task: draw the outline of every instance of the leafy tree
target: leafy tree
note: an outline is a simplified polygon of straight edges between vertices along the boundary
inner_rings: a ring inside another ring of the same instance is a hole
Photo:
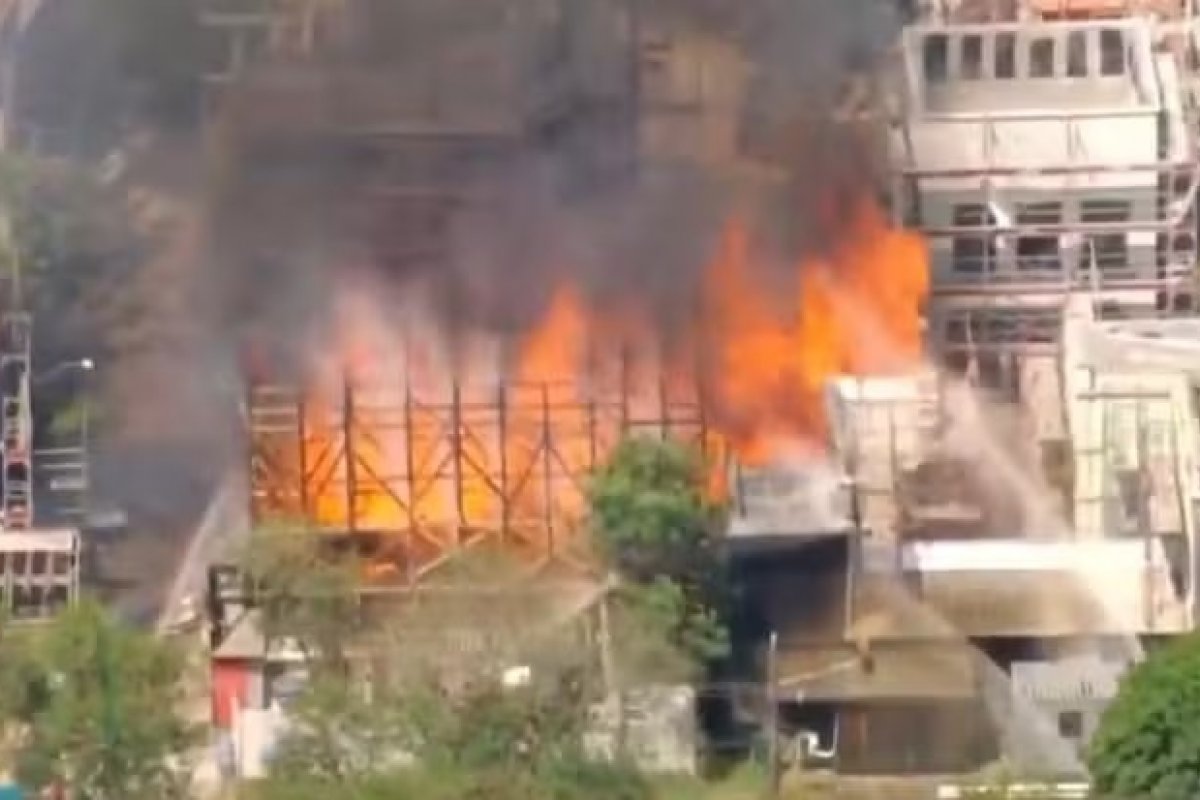
[[[1192,635],[1164,647],[1133,668],[1122,681],[1118,696],[1106,711],[1089,747],[1087,762],[1095,787],[1101,796],[1151,798],[1158,800],[1183,800],[1200,796],[1200,729],[1195,722],[1200,716],[1200,636]]]
[[[17,742],[16,771],[23,783],[41,787],[60,780],[68,784],[74,796],[82,800],[151,799],[186,797],[185,753],[195,741],[196,731],[182,718],[184,660],[169,644],[120,624],[94,603],[84,602],[64,612],[45,629],[6,635],[0,645],[0,663],[4,700],[0,713],[21,731]]]
[[[660,681],[690,681],[698,678],[706,665],[725,656],[729,650],[728,629],[720,612],[702,602],[690,598],[679,583],[663,576],[645,584],[624,583],[614,590],[612,607],[614,655],[626,677],[633,680]]]
[[[311,667],[345,672],[348,649],[363,629],[358,598],[361,565],[353,558],[336,556],[322,538],[323,534],[302,525],[278,525],[257,529],[247,543],[240,562],[246,577],[255,594],[255,601],[261,615],[261,631],[268,646],[283,640],[291,640],[303,651]]]
[[[706,497],[704,464],[697,454],[679,443],[638,437],[622,440],[607,463],[596,474],[590,486],[589,502],[596,538],[604,554],[622,575],[637,582],[647,582],[663,575],[691,585],[702,586],[711,581],[711,569],[717,561],[717,548],[723,509]]]
[[[631,437],[619,444],[608,463],[596,473],[588,490],[594,540],[623,581],[617,595],[624,618],[641,622],[644,628],[665,633],[668,642],[699,665],[728,654],[728,633],[722,617],[727,606],[727,583],[719,546],[725,510],[706,495],[705,463],[695,452],[678,443]]]

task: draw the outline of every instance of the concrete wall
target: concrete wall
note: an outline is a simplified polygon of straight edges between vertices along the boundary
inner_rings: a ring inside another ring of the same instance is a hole
[[[1158,186],[1161,175],[1154,167],[1162,158],[1185,169],[1188,135],[1182,110],[1179,71],[1171,56],[1152,53],[1149,27],[1139,21],[1107,21],[1086,23],[913,26],[905,31],[903,62],[907,108],[892,134],[890,148],[894,167],[909,171],[907,222],[920,229],[944,229],[967,224],[954,218],[956,206],[988,204],[994,210],[987,224],[1003,228],[1019,223],[1022,205],[1050,202],[1061,204],[1057,216],[1024,222],[1028,225],[1124,224],[1085,208],[1090,201],[1128,202],[1127,224],[1144,229],[1113,233],[1124,238],[1126,255],[1104,253],[1094,270],[1092,257],[1099,235],[1049,235],[1059,239],[1057,253],[1018,259],[1018,241],[1012,236],[991,237],[996,247],[986,266],[952,258],[954,237],[939,234],[930,238],[933,295],[968,303],[986,292],[989,302],[1010,307],[1050,303],[1069,286],[1110,292],[1104,299],[1124,305],[1153,306],[1158,254],[1154,225],[1163,222]],[[1042,77],[1030,74],[1031,46],[1053,41],[1054,74]],[[1120,30],[1123,55],[1118,73],[1106,72],[1104,36]],[[1015,43],[1015,74],[997,75],[1000,35]],[[968,75],[963,64],[967,41],[982,42],[982,73]],[[1085,73],[1067,65],[1076,36],[1087,42]],[[1183,252],[1170,266],[1172,280],[1187,280],[1194,255]],[[941,72],[934,75],[927,46],[937,39],[946,44]],[[1062,174],[1069,167],[1092,170]],[[1134,282],[1143,287],[1132,295]]]
[[[696,774],[698,767],[699,739],[696,718],[696,697],[693,688],[685,686],[645,686],[629,691],[624,699],[626,745],[633,760],[644,770],[658,774]],[[597,759],[611,759],[616,755],[617,702],[614,697],[608,702],[595,705],[591,710],[589,727],[585,734],[584,746],[590,757]]]
[[[899,471],[912,468],[924,457],[938,413],[937,378],[932,372],[892,378],[842,378],[830,383],[827,389],[827,405],[834,446],[841,468],[853,481],[862,520],[869,529],[880,535],[890,535],[896,516],[894,493]]]
[[[1059,734],[1082,752],[1096,731],[1105,708],[1117,695],[1119,678],[1128,667],[1125,663],[1107,661],[1095,656],[1079,656],[1043,662],[1015,662],[1012,666],[1012,688],[1015,696],[1031,703],[1046,715],[1055,726]]]
[[[1075,164],[1112,166],[1150,164],[1158,160],[1158,112],[1119,112],[1047,119],[1039,116],[1023,118],[1015,112],[1007,118],[987,109],[984,113],[944,118],[913,118],[907,122],[907,135],[914,166],[922,170],[1045,169]],[[997,189],[1025,186],[1044,190],[1089,184],[1105,188],[1146,183],[1147,176],[1118,171],[1081,178],[1023,175],[996,181]],[[926,184],[931,189],[978,186],[978,177],[937,177],[938,183]]]

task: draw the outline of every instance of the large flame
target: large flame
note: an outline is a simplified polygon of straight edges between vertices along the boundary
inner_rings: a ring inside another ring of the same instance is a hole
[[[823,390],[828,379],[839,374],[866,375],[901,371],[914,367],[921,353],[921,306],[928,288],[927,255],[923,240],[917,235],[889,227],[876,205],[863,203],[847,227],[848,235],[837,249],[825,258],[808,260],[798,265],[797,297],[780,299],[755,279],[750,243],[743,227],[736,223],[727,230],[722,250],[710,273],[703,325],[716,336],[710,340],[717,362],[705,376],[709,401],[743,461],[764,461],[778,454],[778,447],[805,443],[819,447],[825,436]]]
[[[863,201],[846,225],[842,243],[824,256],[797,263],[790,297],[764,281],[747,227],[735,219],[728,224],[706,274],[694,332],[664,346],[645,310],[632,298],[617,314],[590,306],[576,286],[559,286],[540,321],[512,344],[507,371],[495,349],[446,362],[429,354],[413,355],[412,341],[398,357],[393,337],[369,326],[360,308],[347,316],[339,364],[309,402],[305,451],[307,491],[303,512],[320,524],[345,528],[352,516],[358,528],[419,529],[432,551],[476,530],[506,530],[521,543],[543,550],[580,516],[585,478],[627,429],[649,428],[665,435],[695,436],[703,426],[709,452],[732,450],[742,462],[762,462],[803,447],[818,453],[826,440],[823,388],[832,375],[903,372],[916,366],[921,354],[921,307],[927,291],[927,253],[921,237],[890,225],[876,205]],[[351,424],[337,421],[341,383],[346,379],[360,387]],[[346,430],[353,430],[355,464],[332,468]],[[390,377],[382,383],[366,376],[373,369]],[[724,469],[716,468],[714,486],[720,486]],[[437,337],[415,337],[417,346]]]

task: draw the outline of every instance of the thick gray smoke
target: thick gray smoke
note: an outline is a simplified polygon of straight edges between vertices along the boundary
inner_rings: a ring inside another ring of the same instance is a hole
[[[790,280],[796,257],[836,241],[852,201],[872,187],[873,143],[830,121],[854,74],[865,73],[894,38],[897,21],[891,6],[879,0],[643,0],[440,2],[362,2],[341,31],[342,43],[313,86],[325,86],[324,108],[373,136],[313,138],[271,133],[254,139],[243,132],[263,107],[250,94],[231,104],[229,149],[234,166],[220,204],[220,259],[233,271],[220,307],[232,320],[298,342],[348,274],[371,281],[381,304],[393,302],[417,281],[430,290],[449,335],[465,328],[520,332],[539,316],[554,288],[567,282],[601,305],[637,299],[668,332],[694,319],[701,280],[729,216],[736,211],[752,228],[766,282]],[[467,189],[440,202],[401,187],[408,181]],[[274,65],[273,78],[312,79],[312,66]],[[457,142],[414,134],[419,129],[458,135]],[[375,84],[347,77],[376,74]]]

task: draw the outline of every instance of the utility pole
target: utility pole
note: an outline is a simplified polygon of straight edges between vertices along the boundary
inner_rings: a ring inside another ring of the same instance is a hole
[[[599,618],[599,632],[601,659],[606,701],[614,704],[615,719],[614,744],[615,756],[620,759],[625,757],[627,732],[626,727],[625,702],[619,679],[617,661],[613,648],[610,614],[611,589],[606,591],[598,606]]]
[[[779,796],[781,783],[779,749],[778,700],[778,635],[773,630],[769,637],[767,672],[766,712],[768,743],[768,797],[773,799]]]

